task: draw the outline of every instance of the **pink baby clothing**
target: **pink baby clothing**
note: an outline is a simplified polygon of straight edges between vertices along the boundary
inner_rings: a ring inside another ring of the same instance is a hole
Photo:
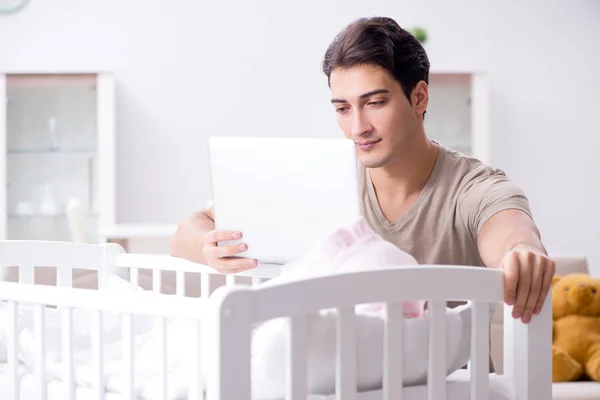
[[[382,269],[406,265],[418,265],[417,261],[411,256],[383,238],[370,227],[365,219],[361,217],[346,226],[342,227],[323,238],[314,245],[308,253],[299,260],[286,264],[283,268],[281,276],[275,279],[276,281],[285,280],[295,280],[312,277],[342,273]],[[421,315],[424,307],[424,301],[405,301],[403,304],[404,318],[413,318]],[[360,305],[359,310],[371,312],[383,312],[383,304]]]

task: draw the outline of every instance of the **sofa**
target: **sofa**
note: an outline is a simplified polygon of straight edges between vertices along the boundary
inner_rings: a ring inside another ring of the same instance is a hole
[[[600,399],[600,382],[578,381],[577,382],[557,383],[553,383],[553,395],[552,400],[596,400]],[[499,306],[493,317],[491,329],[491,355],[495,373],[502,374],[503,369],[503,316],[502,307]],[[589,273],[588,263],[586,257],[580,256],[558,256],[550,255],[556,261],[556,275],[564,275],[574,273]]]

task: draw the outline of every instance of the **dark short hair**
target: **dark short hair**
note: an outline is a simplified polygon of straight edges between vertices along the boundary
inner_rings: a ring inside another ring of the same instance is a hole
[[[430,64],[425,50],[420,42],[408,31],[400,27],[395,20],[385,17],[372,17],[370,18],[361,18],[352,22],[337,35],[329,46],[325,54],[321,68],[327,77],[329,85],[332,70],[336,68],[350,68],[355,66],[369,64],[378,66],[388,71],[400,84],[406,96],[410,101],[410,94],[420,80],[428,83]]]

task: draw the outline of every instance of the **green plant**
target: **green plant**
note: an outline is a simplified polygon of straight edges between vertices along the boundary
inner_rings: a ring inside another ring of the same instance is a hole
[[[420,27],[417,27],[407,30],[418,40],[422,43],[425,43],[427,39],[427,33],[425,29]]]

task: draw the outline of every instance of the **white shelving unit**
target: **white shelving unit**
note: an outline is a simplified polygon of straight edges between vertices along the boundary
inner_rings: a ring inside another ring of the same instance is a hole
[[[99,226],[114,224],[115,216],[115,78],[111,73],[16,73],[0,73],[0,92],[6,100],[0,109],[0,238],[9,239],[74,240],[73,226],[79,226],[85,230],[78,240],[93,242],[98,241],[97,230]],[[67,212],[68,205],[80,206]]]
[[[424,123],[426,132],[429,137],[447,146],[463,153],[477,158],[486,163],[491,163],[490,146],[490,134],[491,130],[489,116],[489,79],[484,73],[467,71],[431,71],[429,85],[429,104]]]

